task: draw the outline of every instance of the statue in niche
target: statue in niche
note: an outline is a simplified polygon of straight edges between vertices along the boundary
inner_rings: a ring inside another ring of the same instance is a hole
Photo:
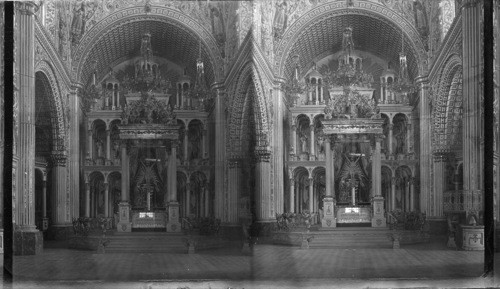
[[[273,24],[273,28],[274,36],[276,39],[280,39],[284,32],[286,28],[288,15],[287,14],[287,5],[286,1],[283,1],[283,2],[277,5],[274,18]]]
[[[59,53],[63,59],[67,59],[67,54],[66,47],[68,39],[67,35],[68,31],[67,17],[66,16],[62,9],[60,9],[59,12]]]
[[[343,51],[347,51],[349,56],[350,55],[354,49],[354,45],[353,41],[352,34],[353,31],[351,27],[346,27],[343,32],[343,36],[342,45]]]
[[[394,124],[393,135],[393,153],[396,154],[404,154],[405,152],[406,132],[406,122],[402,121]]]
[[[190,160],[192,160],[200,158],[200,144],[202,137],[201,130],[197,128],[189,130],[188,131],[188,137],[189,143],[191,147]]]
[[[85,5],[83,1],[79,3],[78,3],[74,9],[73,10],[73,18],[71,26],[71,39],[73,44],[78,44],[80,40],[81,35],[83,34],[84,28]]]
[[[120,145],[118,141],[116,141],[113,143],[114,157],[115,159],[119,159],[120,157]]]
[[[417,1],[413,1],[413,6],[415,22],[415,26],[419,32],[422,38],[426,39],[429,33],[429,30],[427,20],[427,16],[425,7],[421,1],[419,0],[415,0]]]
[[[210,14],[213,33],[215,38],[220,46],[223,47],[225,43],[226,38],[225,31],[224,20],[222,16],[222,14],[218,8],[213,5],[210,5]]]
[[[305,134],[302,134],[300,138],[301,144],[302,153],[304,153],[308,152],[307,147],[307,141],[308,139]]]
[[[103,157],[103,146],[104,144],[102,140],[98,138],[96,141],[97,149],[97,157],[99,158]]]

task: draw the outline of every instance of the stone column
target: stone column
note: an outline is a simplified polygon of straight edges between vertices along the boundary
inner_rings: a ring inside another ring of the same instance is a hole
[[[90,217],[90,185],[89,183],[88,176],[86,176],[85,183],[85,217]]]
[[[179,220],[179,204],[177,200],[177,151],[178,141],[174,139],[171,143],[171,154],[169,158],[168,182],[169,186],[169,197],[167,207],[168,217],[166,232],[180,232],[181,228]]]
[[[68,195],[66,183],[67,179],[67,156],[65,152],[53,152],[51,156],[52,160],[52,225],[50,229],[52,237],[59,240],[66,239],[68,233],[71,229],[71,221],[69,218]]]
[[[412,127],[411,123],[407,123],[406,129],[407,127],[406,136],[406,153],[409,154],[413,153],[413,146],[411,141],[412,139]]]
[[[290,178],[290,189],[289,206],[289,212],[294,213],[295,211],[295,180],[293,176],[291,177]]]
[[[446,183],[446,156],[439,154],[434,154],[433,170],[434,190],[431,196],[431,208],[429,216],[440,218],[444,217],[443,212],[443,194],[445,189]]]
[[[273,175],[274,181],[273,183],[274,187],[272,200],[275,203],[271,213],[273,217],[277,213],[279,214],[284,212],[284,207],[285,199],[284,201],[285,165],[286,153],[285,144],[286,144],[285,140],[284,127],[286,111],[286,96],[283,90],[282,91],[284,80],[281,80],[281,83],[275,86],[274,93],[276,97],[272,96],[272,98],[275,102],[274,104],[275,112],[273,115],[274,120],[273,125],[273,133],[274,137],[272,138],[273,164],[274,173]]]
[[[272,214],[273,208],[271,204],[271,187],[270,189],[271,179],[270,151],[261,151],[259,152],[255,152],[255,157],[256,161],[255,168],[255,184],[256,216],[258,222],[268,222],[274,220],[275,216]]]
[[[315,150],[315,137],[314,128],[314,124],[312,124],[310,127],[310,147],[311,145],[310,152],[310,160],[314,160]],[[313,120],[311,121],[313,122]]]
[[[92,129],[89,129],[88,132],[88,147],[87,149],[88,159],[93,160],[93,136]]]
[[[131,232],[130,211],[130,205],[128,200],[129,194],[128,195],[129,187],[129,158],[127,150],[127,145],[124,141],[121,146],[121,165],[122,169],[121,186],[121,200],[119,204],[119,222],[117,228],[117,232]]]
[[[202,130],[202,141],[201,139],[202,145],[202,159],[208,158],[207,157],[206,146],[207,132],[207,131],[204,127]]]
[[[190,205],[191,189],[191,185],[188,178],[188,181],[186,187],[186,217],[188,218],[191,212],[190,211]]]
[[[70,109],[71,113],[70,122],[71,131],[70,136],[71,136],[70,141],[71,148],[70,149],[70,185],[71,191],[70,195],[71,201],[71,220],[80,216],[80,174],[81,170],[80,163],[80,150],[81,146],[80,139],[80,101],[77,92],[82,86],[78,84],[75,84],[70,91],[69,97]]]
[[[225,189],[224,185],[225,173],[224,166],[225,168],[225,150],[226,146],[225,129],[225,108],[223,96],[224,92],[222,84],[215,84],[212,88],[216,91],[215,108],[215,180],[215,186],[214,209],[214,218],[222,219],[224,212],[224,201]]]
[[[393,126],[392,119],[393,118],[389,117],[389,121],[388,128],[389,129],[388,136],[388,155],[392,155],[393,153]]]
[[[481,148],[480,141],[483,129],[481,121],[481,102],[483,90],[482,61],[483,56],[482,47],[483,43],[482,34],[482,1],[468,0],[463,0],[461,4],[463,53],[463,94],[465,97],[463,103],[463,169],[464,191],[468,197],[481,192],[482,188],[482,175],[483,169],[481,160],[482,156],[480,152]],[[465,197],[464,205],[468,215],[471,210],[482,210],[483,203],[474,203],[473,198]]]
[[[373,210],[372,227],[386,227],[386,219],[384,215],[384,199],[381,193],[381,160],[380,149],[381,136],[375,136],[375,149],[373,153],[372,160],[372,175],[373,197]]]
[[[236,225],[238,222],[238,205],[239,193],[241,190],[241,172],[242,164],[241,160],[238,159],[228,160],[228,187],[227,202],[225,205],[227,214],[225,214],[223,221],[229,225]]]
[[[13,192],[13,220],[14,240],[13,255],[30,255],[42,253],[43,247],[43,235],[36,229],[35,218],[35,198],[34,194],[35,164],[35,90],[34,54],[35,29],[34,14],[38,7],[34,2],[15,2],[14,31],[14,45],[15,49],[14,60],[14,88],[15,96],[14,103],[18,104],[14,111],[14,145],[14,156],[19,158],[16,177],[17,187]]]
[[[42,224],[43,230],[46,230],[48,227],[47,207],[47,175],[45,171],[43,173],[43,177],[42,204],[42,216],[43,214]]]
[[[106,181],[104,184],[105,188],[104,195],[104,205],[105,209],[104,216],[107,217],[105,218],[110,217],[109,212],[109,183]]]
[[[186,127],[184,135],[184,139],[183,143],[184,147],[184,162],[187,163],[188,161],[188,132],[187,125],[188,121],[186,121]]]
[[[335,178],[334,173],[334,154],[331,150],[331,139],[328,137],[325,138],[326,164],[326,180],[325,197],[323,200],[323,217],[321,221],[323,228],[331,228],[336,227],[335,207],[336,201],[335,202],[334,180]]]
[[[297,137],[296,132],[297,128],[296,125],[292,125],[292,138],[293,152],[295,156],[298,156],[298,150],[296,142],[297,142]]]
[[[414,202],[415,197],[414,188],[415,179],[413,176],[410,180],[410,210],[413,211],[415,210]]]
[[[391,206],[390,210],[395,210],[396,208],[396,186],[397,178],[393,175],[391,179]],[[394,175],[394,172],[393,173]]]
[[[314,210],[313,205],[313,182],[313,178],[309,178],[309,211],[311,214]]]
[[[419,146],[420,170],[420,211],[427,214],[429,217],[431,202],[430,197],[432,190],[432,185],[431,170],[429,169],[431,166],[432,143],[431,142],[432,138],[431,131],[431,112],[429,104],[428,91],[428,79],[420,77],[415,81],[420,85],[419,106],[419,114],[420,142]]]
[[[110,129],[107,129],[106,132],[106,160],[111,160],[111,151],[110,146],[111,141],[110,134]]]

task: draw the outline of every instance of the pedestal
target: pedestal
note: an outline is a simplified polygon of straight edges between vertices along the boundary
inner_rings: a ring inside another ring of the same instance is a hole
[[[373,212],[372,223],[372,227],[386,227],[386,219],[384,215],[384,198],[381,196],[377,196],[373,198]]]
[[[181,225],[179,221],[179,203],[177,202],[170,202],[167,206],[168,216],[167,224],[166,228],[167,232],[180,232],[181,230]]]
[[[43,253],[43,235],[41,231],[35,230],[24,230],[15,230],[13,236],[14,234],[13,249],[13,255],[37,255]]]
[[[119,220],[117,228],[118,233],[119,232],[131,232],[132,223],[130,221],[130,205],[126,202],[121,202],[119,205]]]
[[[45,231],[48,229],[49,225],[49,219],[47,218],[43,218],[42,223],[42,230]]]
[[[465,250],[484,250],[484,226],[471,226],[463,225],[461,226],[462,234],[462,248]]]
[[[335,211],[334,213],[335,203],[333,197],[325,197],[323,200],[323,216],[321,222],[322,228],[335,228],[336,226]]]

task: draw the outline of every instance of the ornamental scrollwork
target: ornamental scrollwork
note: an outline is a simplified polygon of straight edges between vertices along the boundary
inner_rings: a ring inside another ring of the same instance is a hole
[[[176,125],[177,121],[176,117],[170,105],[167,104],[156,99],[151,93],[143,92],[140,99],[131,103],[130,105],[125,106],[121,116],[123,125],[136,124],[157,124]]]

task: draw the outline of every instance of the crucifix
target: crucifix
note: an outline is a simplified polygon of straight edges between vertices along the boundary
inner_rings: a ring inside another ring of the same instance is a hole
[[[356,174],[359,172],[355,169],[357,168],[356,164],[359,160],[362,157],[366,155],[359,153],[349,153],[349,157],[347,159],[349,162],[350,185],[351,187],[351,197],[352,205],[355,206],[356,204],[356,200],[355,196],[357,184],[356,183]],[[351,160],[352,157],[355,160]]]

